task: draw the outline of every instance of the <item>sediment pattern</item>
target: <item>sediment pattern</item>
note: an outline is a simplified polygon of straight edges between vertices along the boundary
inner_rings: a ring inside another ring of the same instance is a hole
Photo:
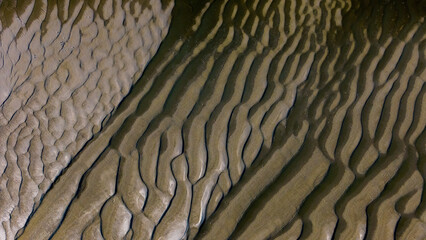
[[[0,10],[0,144],[0,239],[13,239],[19,229],[23,228],[30,214],[38,207],[40,200],[56,178],[92,136],[99,131],[139,77],[150,59],[155,53],[168,30],[172,4],[163,7],[160,0],[144,1],[120,1],[3,1]]]
[[[101,119],[108,119],[84,139],[85,146],[57,169],[66,169],[49,177],[48,189],[27,190],[14,199],[27,199],[30,194],[47,191],[39,205],[28,210],[28,214],[12,230],[6,229],[9,238],[15,237],[16,229],[25,226],[16,236],[23,239],[426,239],[426,225],[424,181],[426,175],[426,64],[426,4],[416,0],[394,1],[319,0],[305,1],[273,0],[232,0],[196,1],[188,0],[161,4],[173,6],[169,31],[146,68],[138,62],[134,62],[143,73],[141,78],[113,78],[133,86],[120,96],[130,93]],[[19,151],[14,141],[25,132],[21,129],[15,134],[0,132],[8,138],[0,146],[8,150],[5,158],[16,166],[7,166],[2,178],[21,178],[38,158]],[[4,117],[5,129],[18,129],[19,124],[19,113]],[[4,113],[18,90],[11,88],[12,93],[2,105]],[[53,126],[45,131],[53,136],[59,127]],[[24,162],[16,157],[9,160],[7,156],[26,155]],[[45,150],[49,143],[41,141],[37,146]],[[110,78],[109,72],[99,76],[99,81]],[[90,78],[82,74],[79,79],[84,83]],[[6,188],[10,194],[26,188],[21,187],[17,190]],[[50,123],[55,117],[46,115],[44,119]],[[113,62],[110,66],[120,68],[120,63]],[[29,138],[34,139],[34,132],[29,132]],[[104,59],[114,59],[112,54]]]

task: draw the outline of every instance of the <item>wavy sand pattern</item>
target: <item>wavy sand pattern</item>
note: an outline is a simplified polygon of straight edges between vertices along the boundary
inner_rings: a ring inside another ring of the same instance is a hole
[[[92,0],[86,1],[2,1],[0,7],[0,173],[0,239],[327,239],[426,239],[426,203],[423,183],[426,176],[426,4],[419,0],[309,0],[221,0],[199,1]]]

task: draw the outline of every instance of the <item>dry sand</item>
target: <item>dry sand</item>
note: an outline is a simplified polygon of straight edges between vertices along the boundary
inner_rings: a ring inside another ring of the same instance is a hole
[[[15,1],[3,1],[0,6],[0,217],[0,239],[344,239],[426,239],[426,206],[424,188],[426,153],[426,5],[420,0],[388,1],[331,0],[295,1],[284,0],[146,1],[95,0],[91,1],[65,1],[60,4],[43,1],[17,5]]]

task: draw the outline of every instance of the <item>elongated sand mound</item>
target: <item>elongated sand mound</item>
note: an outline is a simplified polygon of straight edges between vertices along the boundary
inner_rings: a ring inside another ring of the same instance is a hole
[[[419,0],[338,0],[246,0],[174,1],[92,0],[94,1],[35,2],[3,1],[0,6],[0,174],[0,239],[240,239],[244,240],[281,239],[426,239],[426,206],[424,188],[426,173],[426,4]]]

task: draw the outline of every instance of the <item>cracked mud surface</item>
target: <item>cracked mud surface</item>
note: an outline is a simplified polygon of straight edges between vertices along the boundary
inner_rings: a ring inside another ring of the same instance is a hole
[[[271,0],[150,1],[140,0],[71,1],[0,1],[0,239],[325,239],[426,239],[426,209],[424,183],[426,175],[426,23],[426,4],[418,0],[393,1],[343,0],[305,1]]]

